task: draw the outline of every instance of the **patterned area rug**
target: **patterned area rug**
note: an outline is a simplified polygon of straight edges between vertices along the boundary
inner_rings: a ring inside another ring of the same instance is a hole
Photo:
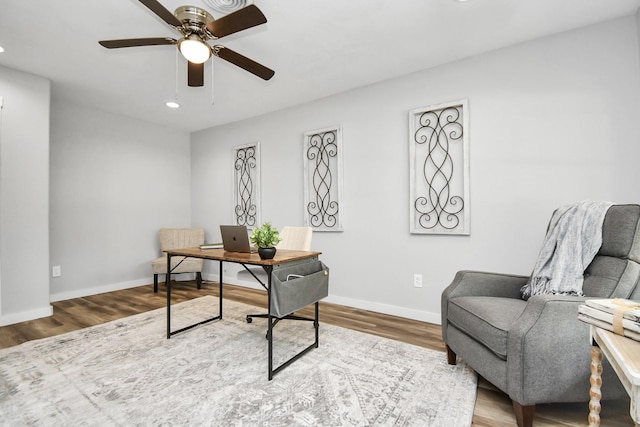
[[[89,425],[112,426],[147,425],[282,426],[467,426],[471,424],[476,395],[476,374],[464,364],[449,366],[443,353],[326,324],[320,324],[320,345],[267,381],[267,360],[266,319],[258,319],[247,325],[244,315],[261,311],[255,307],[224,300],[224,318],[166,339],[166,309],[160,309],[89,328],[0,350],[0,423],[7,425]],[[282,321],[274,330],[274,367],[314,341],[312,322]],[[173,330],[217,314],[218,298],[207,296],[172,306]]]

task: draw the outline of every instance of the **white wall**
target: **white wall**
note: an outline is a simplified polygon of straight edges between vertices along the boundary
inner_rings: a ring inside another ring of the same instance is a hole
[[[323,251],[322,259],[331,267],[330,297],[331,301],[439,323],[440,295],[460,268],[530,274],[550,215],[555,207],[584,199],[605,199],[620,203],[639,203],[640,113],[640,86],[636,19],[630,17],[507,48],[260,117],[192,134],[192,222],[206,227],[211,240],[219,235],[218,224],[231,223],[232,146],[261,141],[262,163],[262,218],[279,227],[303,223],[302,142],[303,132],[337,124],[344,126],[344,233],[314,233],[313,249]],[[464,98],[469,99],[471,163],[471,236],[410,235],[409,230],[408,112],[412,109]],[[424,288],[413,288],[413,273],[424,274]],[[218,267],[208,270],[215,277]]]
[[[640,8],[636,13],[636,26],[638,38],[638,44],[639,62],[640,60]]]
[[[151,260],[160,255],[157,233],[160,227],[190,227],[190,154],[189,135],[186,131],[175,130],[88,108],[55,101],[52,106],[51,133],[51,265],[61,265],[62,277],[51,279],[51,297],[53,301],[93,294],[145,284],[152,283]]]
[[[49,203],[49,114],[50,82],[42,78],[0,66],[0,93],[4,104],[0,114],[0,290],[1,297],[0,325],[49,315],[53,312],[49,302],[49,281],[48,270],[49,248],[48,223]]]

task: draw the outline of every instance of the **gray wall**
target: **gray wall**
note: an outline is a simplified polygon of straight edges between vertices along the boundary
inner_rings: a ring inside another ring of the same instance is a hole
[[[330,301],[439,323],[439,296],[460,268],[529,274],[535,262],[548,219],[555,207],[584,199],[602,199],[622,203],[639,203],[640,171],[636,162],[640,155],[640,86],[636,19],[630,17],[507,48],[260,117],[192,134],[192,222],[206,227],[210,236],[219,236],[218,225],[231,222],[232,147],[260,140],[262,157],[262,219],[279,227],[303,223],[302,144],[303,132],[338,124],[344,127],[344,233],[314,233],[313,249],[322,251],[325,262],[331,267]],[[410,235],[409,230],[408,112],[412,109],[467,97],[470,110],[471,236]],[[413,288],[413,273],[424,274],[424,288]],[[217,269],[207,270],[215,278]]]
[[[640,62],[640,9],[639,9],[636,14],[636,26],[638,38],[638,51],[639,55],[638,56]]]
[[[0,325],[46,316],[53,313],[49,302],[49,277],[48,273],[49,241],[48,226],[49,216],[49,112],[50,82],[45,79],[0,66],[0,95],[5,103],[0,113]]]
[[[160,227],[190,227],[190,150],[188,133],[92,109],[54,101],[52,108],[51,131],[51,265],[61,265],[63,276],[51,279],[51,300],[55,301],[151,283],[151,260],[160,255],[157,233]]]

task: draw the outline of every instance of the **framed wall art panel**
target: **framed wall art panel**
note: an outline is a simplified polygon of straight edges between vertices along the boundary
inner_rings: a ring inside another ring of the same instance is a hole
[[[467,99],[413,110],[409,113],[410,141],[410,232],[416,234],[449,234],[466,235],[470,234],[469,176],[468,105]]]
[[[311,227],[316,231],[342,231],[342,211],[343,207],[342,196],[342,154],[343,148],[341,125],[307,132],[304,135],[304,147],[303,151],[304,159],[304,224]]]
[[[244,225],[250,228],[261,225],[260,213],[261,209],[260,178],[260,142],[239,146],[233,148],[233,216],[235,225]]]

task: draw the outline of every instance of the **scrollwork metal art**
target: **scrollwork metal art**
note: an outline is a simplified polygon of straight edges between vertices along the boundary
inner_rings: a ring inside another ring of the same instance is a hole
[[[421,169],[412,173],[417,189],[412,192],[413,232],[451,233],[468,234],[468,217],[465,207],[467,189],[466,150],[465,128],[463,118],[465,103],[414,113],[413,134],[412,167]],[[463,150],[453,150],[453,144],[464,145]]]
[[[234,207],[235,221],[237,225],[245,225],[249,227],[256,225],[258,211],[256,189],[256,174],[258,163],[255,144],[250,146],[235,148],[235,157],[234,161],[235,177],[234,181],[235,185],[234,192],[235,205]]]
[[[340,150],[339,143],[339,127],[325,130],[306,133],[305,159],[306,181],[305,195],[306,209],[306,223],[316,229],[325,231],[340,230],[340,210],[341,204],[338,183],[339,178],[338,171],[338,163]]]

